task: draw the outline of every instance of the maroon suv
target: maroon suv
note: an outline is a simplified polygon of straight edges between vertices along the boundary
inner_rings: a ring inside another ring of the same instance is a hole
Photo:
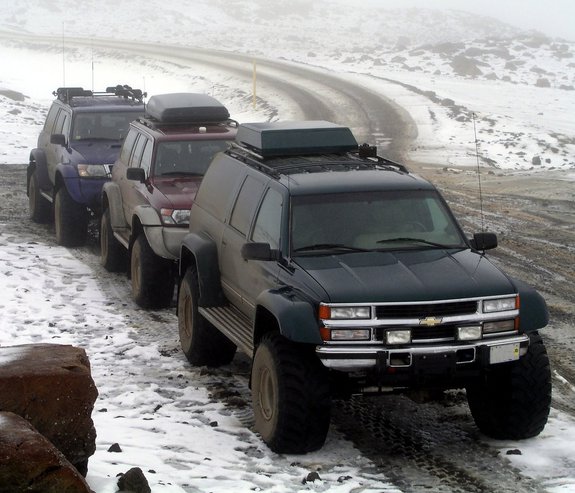
[[[101,262],[108,271],[120,271],[128,265],[128,273],[131,278],[133,299],[142,307],[157,308],[170,305],[174,289],[174,268],[178,261],[181,242],[188,230],[190,209],[203,176],[215,154],[228,148],[236,135],[237,123],[229,118],[229,112],[219,101],[207,95],[191,93],[176,93],[152,96],[147,104],[145,116],[132,122],[119,156],[112,169],[112,180],[104,185],[102,196],[102,216],[100,232]]]

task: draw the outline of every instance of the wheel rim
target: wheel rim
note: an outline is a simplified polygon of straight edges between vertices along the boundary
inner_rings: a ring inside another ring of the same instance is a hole
[[[266,421],[270,421],[274,415],[275,392],[276,392],[271,372],[270,372],[269,368],[266,367],[261,369],[260,378],[259,406],[261,410],[262,416]]]
[[[190,296],[186,295],[184,298],[183,309],[183,334],[188,345],[191,341],[192,335],[192,329],[191,329],[193,321],[192,305]]]
[[[131,271],[132,283],[133,291],[136,296],[140,293],[141,280],[141,271],[140,260],[139,256],[136,243],[133,248],[132,255]]]
[[[102,259],[106,261],[108,257],[108,238],[107,223],[105,217],[105,213],[102,217],[102,220],[100,236],[101,240],[100,243]]]
[[[60,216],[61,212],[61,201],[60,197],[62,192],[58,191],[55,198],[54,203],[55,228],[56,238],[59,243],[61,239],[61,220]]]

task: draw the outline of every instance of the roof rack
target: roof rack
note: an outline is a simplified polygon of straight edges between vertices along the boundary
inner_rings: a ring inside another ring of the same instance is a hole
[[[61,101],[67,104],[72,104],[73,98],[82,97],[105,96],[115,96],[122,97],[125,99],[131,99],[134,101],[143,102],[143,98],[147,96],[147,93],[143,92],[139,89],[134,89],[127,85],[118,85],[114,86],[108,86],[105,92],[96,92],[78,87],[60,87],[52,93]]]
[[[309,122],[272,122],[240,125],[235,142],[227,152],[249,165],[277,179],[283,174],[329,170],[342,166],[357,169],[390,169],[403,173],[409,173],[408,167],[377,155],[377,147],[366,144],[358,146],[349,128],[322,121],[311,121]],[[292,158],[298,156],[297,161]]]

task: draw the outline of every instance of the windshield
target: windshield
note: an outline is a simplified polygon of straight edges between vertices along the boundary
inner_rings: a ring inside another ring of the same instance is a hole
[[[291,211],[291,246],[293,254],[316,255],[330,253],[344,253],[356,251],[378,251],[421,248],[465,248],[465,242],[455,221],[436,191],[429,190],[346,193],[293,197]]]
[[[230,141],[226,140],[191,140],[189,141],[173,141],[163,142],[159,144],[156,155],[154,171],[154,176],[185,175],[192,175],[203,176],[216,153],[227,149],[230,145]]]
[[[74,118],[72,130],[72,141],[91,140],[123,140],[129,129],[129,124],[142,114],[138,112],[133,111],[129,112],[95,112],[77,113]]]

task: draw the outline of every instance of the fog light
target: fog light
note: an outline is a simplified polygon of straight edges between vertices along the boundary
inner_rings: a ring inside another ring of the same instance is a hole
[[[411,330],[390,330],[385,333],[386,336],[385,339],[386,344],[392,345],[407,344],[411,343]]]
[[[335,341],[370,340],[370,329],[331,329],[331,340]]]
[[[481,339],[482,335],[482,326],[465,326],[463,327],[457,327],[457,339],[465,341],[466,340],[476,340]]]
[[[484,323],[483,329],[484,333],[489,333],[506,332],[515,331],[515,320],[506,320],[504,321],[488,322]]]

